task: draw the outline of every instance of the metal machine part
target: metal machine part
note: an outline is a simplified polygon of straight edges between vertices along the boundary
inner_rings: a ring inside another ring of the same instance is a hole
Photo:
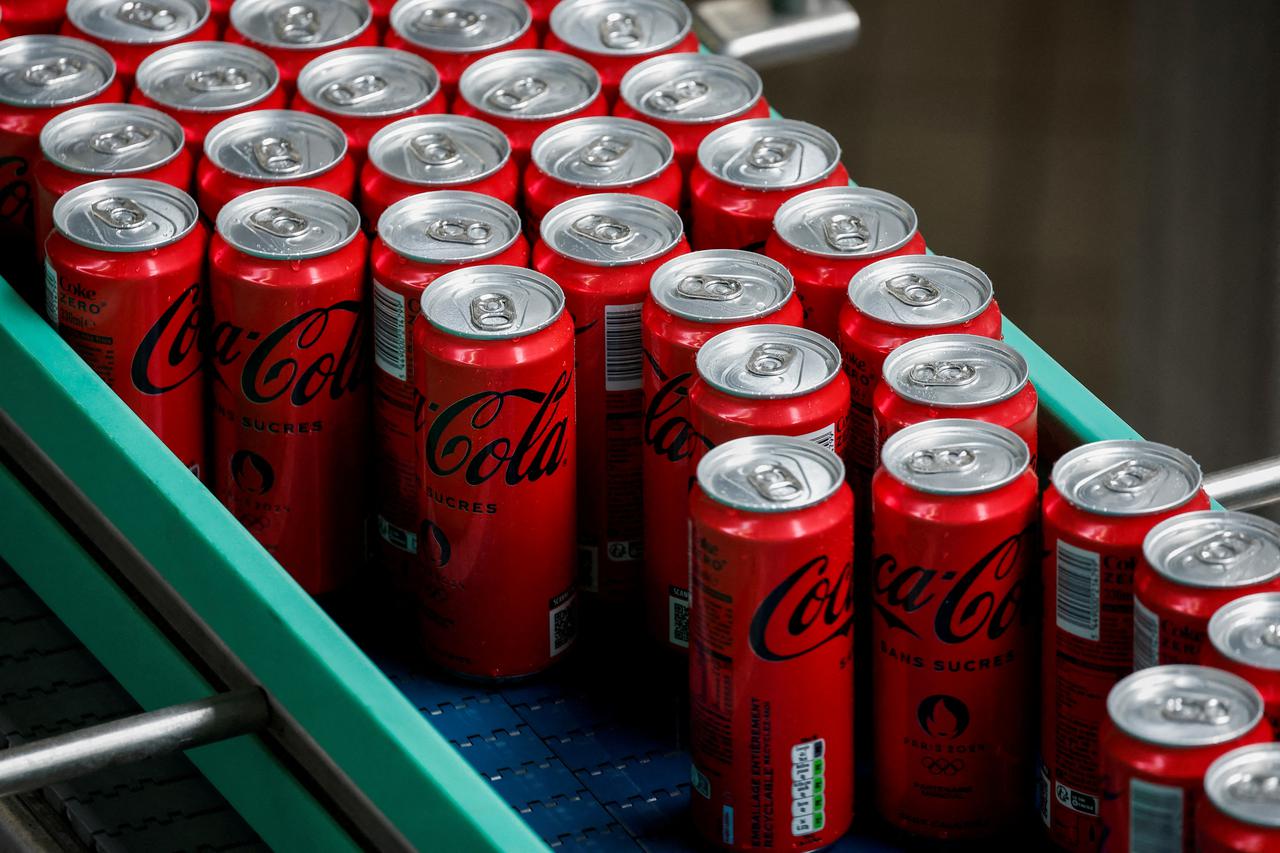
[[[812,59],[816,55],[847,49],[856,42],[861,28],[860,17],[847,0],[703,0],[691,5],[694,16],[694,27],[701,40],[712,52],[733,57],[755,67],[765,67]]]

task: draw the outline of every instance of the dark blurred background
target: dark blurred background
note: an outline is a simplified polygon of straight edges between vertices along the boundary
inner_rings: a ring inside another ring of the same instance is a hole
[[[784,115],[820,123],[837,135],[855,181],[899,194],[917,207],[923,232],[934,251],[972,261],[991,274],[1004,312],[1146,437],[1184,447],[1209,470],[1280,452],[1279,351],[1280,287],[1280,3],[1275,0],[1077,0],[1067,3],[1020,0],[852,0],[863,21],[860,42],[850,51],[764,72],[766,96]]]

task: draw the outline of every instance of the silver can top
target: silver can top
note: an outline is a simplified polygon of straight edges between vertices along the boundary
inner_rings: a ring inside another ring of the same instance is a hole
[[[631,186],[658,176],[674,159],[674,145],[664,132],[642,122],[626,118],[604,116],[579,118],[559,123],[541,133],[531,147],[531,160],[540,171],[565,183],[585,188],[617,188]]]
[[[756,253],[737,250],[714,249],[691,252],[668,261],[655,272],[650,283],[650,294],[656,304],[671,314],[696,322],[707,323],[728,323],[765,317],[778,311],[792,297],[794,286],[792,275],[786,268],[772,259]]]
[[[552,9],[549,21],[550,30],[565,43],[584,52],[613,55],[640,55],[662,51],[677,44],[688,35],[692,26],[692,15],[685,4],[676,0],[563,0]]]
[[[820,334],[804,328],[773,324],[760,324],[727,330],[710,339],[697,351],[696,364],[698,374],[703,381],[724,394],[737,398],[778,399],[803,396],[828,385],[841,371],[840,353],[833,343]]]
[[[660,202],[641,196],[605,193],[576,197],[553,207],[540,223],[540,235],[547,246],[560,255],[593,266],[618,266],[640,264],[662,256],[673,249],[683,237],[683,223],[676,212]]]
[[[726,56],[696,53],[675,53],[650,58],[631,68],[620,81],[619,97],[635,111],[647,117],[664,121],[695,124],[722,121],[747,111],[760,100],[763,90],[761,78],[754,70],[740,61]]]
[[[1190,500],[1200,489],[1202,477],[1198,464],[1184,452],[1156,442],[1125,440],[1108,440],[1083,445],[1064,454],[1054,465],[1051,478],[1054,486],[1064,499],[1079,509],[1095,514],[1124,516],[1156,514],[1180,506]]]
[[[1219,608],[1210,619],[1207,632],[1210,642],[1223,655],[1245,665],[1280,673],[1280,592],[1267,592],[1243,596]]]
[[[370,25],[372,13],[368,0],[235,0],[230,11],[230,25],[246,38],[256,43],[281,49],[312,50],[336,46],[352,39]]]
[[[106,41],[127,44],[150,44],[175,41],[192,33],[206,22],[210,13],[209,0],[69,0],[66,6],[66,17],[78,30]]]
[[[1029,380],[1029,370],[1026,360],[1005,342],[968,334],[945,334],[928,336],[900,345],[886,358],[883,368],[883,379],[898,396],[921,405],[948,408],[963,408],[989,405],[1012,398],[1026,386]]]
[[[949,326],[966,322],[982,314],[992,303],[994,292],[990,279],[977,267],[956,259],[933,255],[909,255],[888,258],[873,262],[855,274],[848,287],[849,300],[859,312],[882,322],[901,327],[924,328]]]
[[[421,115],[404,118],[390,124],[375,133],[368,144],[368,158],[379,171],[397,180],[422,186],[445,186],[479,181],[497,172],[509,160],[511,152],[509,141],[501,131],[486,122],[468,117],[452,115]]]
[[[714,130],[700,142],[697,154],[699,164],[710,174],[730,184],[754,190],[785,190],[810,184],[829,176],[840,162],[840,145],[828,131],[809,123],[790,119],[761,118],[740,120]]]
[[[240,114],[224,120],[210,130],[204,142],[204,155],[220,169],[246,179],[292,183],[327,172],[341,162],[347,151],[347,137],[335,123],[318,115],[290,110],[259,110]]]
[[[859,258],[884,254],[900,249],[911,240],[917,229],[916,212],[899,197],[879,190],[848,186],[819,188],[802,193],[780,205],[773,222],[774,230],[785,243],[803,252],[834,258]]]
[[[456,264],[476,261],[495,256],[510,247],[521,235],[520,218],[514,209],[498,199],[478,193],[463,191],[433,191],[410,196],[388,207],[377,221],[378,234],[386,245],[401,256],[424,263]]]
[[[269,260],[301,260],[328,255],[349,244],[360,231],[360,214],[349,201],[326,191],[308,187],[282,186],[255,190],[241,195],[224,205],[217,215],[216,230],[231,246],[246,254]]]
[[[308,102],[327,112],[356,117],[375,117],[395,115],[417,109],[431,100],[439,92],[440,82],[436,69],[425,59],[399,49],[372,46],[347,48],[328,52],[308,62],[299,73],[297,84],[298,94]]]
[[[95,45],[80,39],[54,35],[26,35],[0,40],[0,102],[21,107],[33,108],[63,106],[92,98],[104,91],[114,80],[116,73],[114,61],[106,51]]]
[[[881,459],[886,472],[901,483],[920,492],[944,495],[978,494],[993,491],[1013,482],[1029,468],[1030,454],[1024,441],[1012,431],[998,425],[967,419],[936,419],[909,426],[890,436],[882,448]]]
[[[719,503],[734,508],[756,513],[777,513],[795,511],[822,503],[836,493],[843,485],[845,473],[843,463],[834,452],[807,439],[788,436],[764,435],[734,439],[709,450],[698,464],[696,474],[699,485],[707,496]]]
[[[76,244],[100,251],[125,253],[148,251],[172,244],[189,234],[199,220],[198,206],[188,194],[168,184],[145,179],[114,178],[90,182],[73,189],[57,200],[52,213],[54,228]]]
[[[587,63],[575,57],[551,51],[530,49],[505,51],[478,59],[464,71],[459,80],[459,96],[481,112],[514,120],[540,120],[573,114],[593,101],[601,90],[599,74]]]
[[[532,21],[530,9],[523,0],[399,0],[390,11],[390,27],[403,38],[418,46],[441,52],[470,53],[493,50],[516,40],[528,30]]]
[[[90,175],[113,176],[151,170],[171,161],[182,152],[185,142],[182,127],[172,118],[156,110],[140,105],[98,103],[72,109],[53,118],[40,132],[40,147],[45,160],[67,171]]]
[[[234,43],[204,41],[175,44],[162,49],[144,59],[138,67],[135,78],[136,87],[153,101],[178,110],[198,112],[214,112],[247,108],[264,99],[279,86],[279,73],[273,61],[263,53],[248,46]]]
[[[434,280],[421,297],[421,313],[434,327],[449,335],[466,339],[495,340],[515,338],[529,335],[551,326],[565,311],[564,293],[553,280],[542,274],[526,268],[502,265],[483,265],[452,271]]]
[[[1280,577],[1280,525],[1257,516],[1241,512],[1198,511],[1181,514],[1157,524],[1145,537],[1143,551],[1146,561],[1159,574],[1181,585],[1217,589],[1250,586]]]
[[[1263,717],[1263,699],[1255,688],[1240,677],[1211,667],[1175,664],[1150,667],[1136,672],[1119,681],[1111,690],[1107,698],[1107,710],[1112,721],[1120,730],[1139,740],[1166,747],[1185,748],[1226,743],[1252,730]]]
[[[1205,775],[1204,784],[1207,797],[1221,813],[1248,824],[1280,829],[1280,742],[1255,744],[1239,747],[1221,756],[1212,763]]]

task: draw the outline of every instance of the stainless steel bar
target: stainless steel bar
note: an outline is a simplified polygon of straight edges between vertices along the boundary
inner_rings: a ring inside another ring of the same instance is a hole
[[[1204,479],[1204,487],[1210,496],[1228,509],[1235,510],[1253,509],[1280,502],[1280,455],[1206,475]]]
[[[106,767],[130,763],[261,730],[269,719],[269,709],[265,694],[259,689],[252,688],[215,695],[204,699],[152,711],[0,750],[0,796],[26,792],[81,776]]]

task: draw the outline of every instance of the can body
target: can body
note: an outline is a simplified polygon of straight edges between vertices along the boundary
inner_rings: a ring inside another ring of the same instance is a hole
[[[518,190],[518,172],[514,162],[509,159],[495,172],[477,180],[465,183],[453,183],[437,186],[410,183],[396,178],[378,169],[373,160],[367,160],[361,168],[360,179],[360,207],[368,227],[375,227],[383,212],[393,204],[412,195],[437,189],[464,190],[479,193],[495,198],[515,207]]]
[[[354,160],[348,156],[344,156],[327,171],[302,180],[294,181],[264,181],[237,175],[220,168],[207,157],[200,158],[196,168],[196,197],[202,213],[212,220],[216,220],[219,210],[233,199],[254,190],[283,185],[314,188],[327,191],[343,198],[351,198],[355,190],[356,170]]]
[[[1247,587],[1233,587],[1218,589],[1186,586],[1175,582],[1157,572],[1145,560],[1138,563],[1133,576],[1134,606],[1134,668],[1177,663],[1201,663],[1206,645],[1209,620],[1219,608],[1245,595],[1253,593],[1280,592],[1280,578]]]
[[[1034,470],[1037,457],[1038,435],[1037,425],[1038,397],[1033,385],[1029,382],[1014,396],[994,404],[959,408],[948,408],[925,405],[905,398],[896,393],[889,384],[882,381],[876,384],[872,397],[874,447],[877,454],[887,438],[904,428],[914,424],[945,417],[960,417],[996,424],[1011,430],[1026,443],[1031,455],[1031,466]]]
[[[680,171],[673,161],[656,176],[632,185],[594,188],[572,184],[542,171],[534,161],[525,169],[523,185],[526,221],[534,228],[551,209],[568,200],[593,193],[617,192],[646,197],[662,203],[675,210],[680,210],[683,186]]]
[[[834,451],[843,458],[847,429],[848,399],[848,381],[840,373],[830,383],[804,396],[781,399],[753,399],[731,396],[703,382],[694,382],[688,395],[692,432],[705,440],[694,445],[692,463],[694,467],[708,449],[736,438],[751,435],[792,435],[808,438]]]
[[[1206,797],[1201,797],[1194,811],[1195,839],[1195,850],[1199,853],[1269,853],[1280,848],[1280,827],[1258,825],[1238,820],[1222,812]]]
[[[692,167],[689,179],[692,224],[691,243],[696,249],[727,248],[758,250],[764,246],[772,230],[774,217],[781,205],[801,192],[822,187],[846,186],[850,178],[843,164],[837,163],[824,178],[800,186],[771,190],[748,189],[721,179],[709,173],[700,162]]]
[[[56,32],[63,21],[66,4],[65,0],[6,0],[0,4],[0,16],[6,36],[13,36],[44,33],[51,34]]]

